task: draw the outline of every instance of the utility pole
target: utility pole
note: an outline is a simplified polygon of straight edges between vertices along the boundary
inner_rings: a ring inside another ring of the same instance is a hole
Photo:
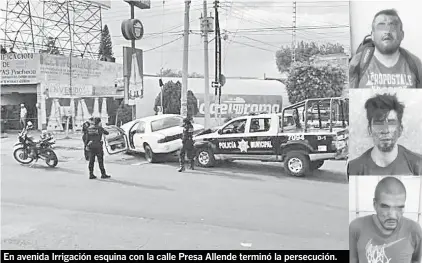
[[[202,21],[202,25],[204,36],[204,79],[205,83],[204,94],[204,106],[205,104],[204,113],[205,117],[204,121],[204,125],[205,129],[209,128],[210,122],[210,110],[209,89],[210,84],[209,81],[209,61],[208,54],[209,56],[208,45],[208,30],[209,22],[207,14],[207,2],[208,1],[204,0],[203,5],[203,10],[204,16]]]
[[[181,115],[185,117],[187,117],[187,100],[188,72],[188,63],[189,41],[189,10],[191,1],[189,0],[185,0],[185,6],[184,27],[184,39],[183,60],[182,82],[181,99]]]
[[[293,19],[292,36],[292,62],[295,62],[296,60],[295,54],[296,48],[295,49],[296,45],[296,1],[294,1],[293,4]]]
[[[130,3],[131,13],[131,19],[134,19],[135,17],[135,7],[133,3]],[[133,59],[133,54],[136,54],[135,45],[135,41],[134,39],[132,41],[131,39],[132,56]],[[135,111],[135,105],[133,105],[131,106],[132,120],[135,120],[136,116]],[[134,72],[130,73],[133,74],[134,74]],[[129,81],[128,82],[129,84]]]
[[[219,96],[221,96],[221,85],[220,81],[221,69],[221,40],[220,35],[219,20],[218,7],[219,1],[217,0],[215,2],[214,0],[215,18],[215,82],[219,84],[219,85],[220,86],[215,88],[215,119],[219,120],[218,121],[219,126],[220,124],[220,119],[218,119],[220,109]]]

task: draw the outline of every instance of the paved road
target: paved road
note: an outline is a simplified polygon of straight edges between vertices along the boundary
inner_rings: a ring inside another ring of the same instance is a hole
[[[107,157],[107,170],[113,177],[109,180],[88,180],[86,162],[80,159],[80,151],[58,150],[60,161],[58,168],[49,169],[41,162],[32,168],[17,164],[11,154],[12,138],[1,140],[1,231],[2,249],[328,249],[348,249],[348,185],[342,175],[344,163],[328,162],[313,176],[301,179],[290,177],[284,174],[280,164],[269,164],[236,162],[211,169],[202,169],[181,173],[176,172],[177,163],[148,164],[140,157],[123,155]]]

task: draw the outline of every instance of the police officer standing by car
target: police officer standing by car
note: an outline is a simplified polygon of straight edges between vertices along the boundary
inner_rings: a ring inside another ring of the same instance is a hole
[[[183,121],[182,146],[182,150],[181,148],[179,159],[180,167],[177,172],[181,172],[185,170],[185,154],[186,152],[190,162],[190,169],[194,171],[194,145],[193,138],[194,128],[189,117],[186,117]]]
[[[94,123],[94,119],[92,116],[89,120],[83,123],[82,128],[83,135],[82,138],[84,145],[84,154],[86,161],[89,161],[89,152],[86,147],[87,143],[87,139],[88,133],[87,131],[89,126]]]
[[[94,169],[95,157],[97,157],[99,165],[101,172],[101,178],[106,179],[112,176],[107,175],[104,167],[104,160],[103,143],[102,138],[103,134],[107,135],[110,133],[104,129],[101,124],[101,118],[96,117],[98,118],[94,118],[94,122],[88,127],[87,132],[87,144],[86,149],[90,152],[89,167],[89,179],[96,179],[97,177],[93,174]]]

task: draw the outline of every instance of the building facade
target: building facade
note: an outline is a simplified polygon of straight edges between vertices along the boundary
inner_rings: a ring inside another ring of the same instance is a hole
[[[6,129],[19,129],[19,122],[20,104],[24,103],[28,113],[27,120],[31,120],[38,129],[45,129],[55,131],[63,131],[68,121],[72,130],[79,130],[82,123],[92,116],[102,118],[106,124],[109,120],[110,116],[114,114],[116,102],[123,98],[124,94],[117,84],[117,80],[122,78],[123,69],[122,65],[109,62],[46,54],[6,54],[2,56],[1,79],[1,94],[2,118]]]

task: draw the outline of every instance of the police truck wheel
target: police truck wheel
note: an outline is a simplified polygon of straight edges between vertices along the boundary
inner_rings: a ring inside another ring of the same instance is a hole
[[[310,164],[309,157],[306,155],[300,152],[291,152],[287,154],[284,162],[284,166],[290,176],[291,175],[298,177],[302,177],[309,173],[310,168]]]
[[[198,149],[197,152],[196,158],[199,165],[203,167],[213,167],[215,164],[215,159],[214,155],[210,149],[204,148],[202,149]]]
[[[312,161],[311,164],[311,170],[315,170],[321,168],[323,166],[324,162],[324,160],[320,160],[318,161]]]
[[[150,163],[152,163],[156,162],[156,157],[151,148],[147,143],[144,147],[145,151],[145,156],[146,160]]]

